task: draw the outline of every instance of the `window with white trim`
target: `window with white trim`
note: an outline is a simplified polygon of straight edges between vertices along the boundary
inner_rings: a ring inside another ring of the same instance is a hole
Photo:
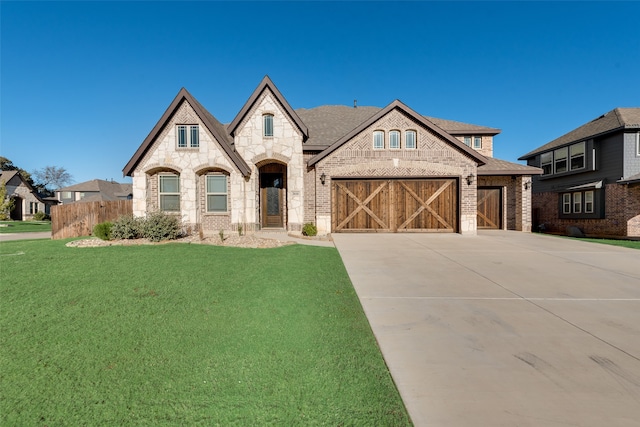
[[[580,143],[571,145],[569,148],[570,152],[570,170],[572,171],[581,169],[585,167],[585,142]]]
[[[199,125],[176,125],[176,142],[178,148],[199,148]]]
[[[400,149],[400,132],[395,130],[389,132],[389,148],[392,149]]]
[[[29,209],[31,215],[36,214],[38,211],[38,203],[36,202],[30,202]]]
[[[587,213],[594,213],[594,191],[585,191],[584,196],[584,212]]]
[[[639,157],[640,155],[640,132],[636,133],[636,152]]]
[[[373,148],[376,149],[384,149],[384,132],[382,131],[374,131],[373,134]]]
[[[160,210],[167,212],[180,212],[180,192],[179,175],[159,175],[159,202]]]
[[[273,137],[274,135],[274,126],[273,121],[274,117],[273,114],[264,114],[263,117],[263,136],[266,137]]]
[[[207,212],[218,213],[226,213],[228,208],[228,196],[227,175],[207,175],[206,178]]]
[[[566,147],[554,150],[554,173],[561,173],[567,171],[567,164],[568,148]]]
[[[471,146],[471,142],[472,138],[469,136],[464,136],[464,144],[470,147]]]
[[[587,167],[586,150],[586,141],[582,141],[577,143],[540,154],[540,166],[543,170],[543,175],[548,175],[578,171]],[[594,164],[592,168],[595,171],[595,149],[593,149],[592,159]]]
[[[405,148],[408,149],[416,149],[417,144],[416,143],[417,140],[416,135],[416,131],[410,130],[409,130],[405,132]]]
[[[482,138],[478,136],[475,136],[474,139],[474,143],[473,147],[474,149],[478,149],[482,148]]]
[[[582,211],[582,193],[578,192],[574,193],[573,194],[573,213],[581,213]]]
[[[545,153],[541,153],[541,167],[543,171],[543,175],[547,175],[552,174],[553,168],[553,152],[549,152]]]
[[[570,193],[566,193],[564,194],[563,195],[563,214],[570,214],[571,212],[571,195]]]

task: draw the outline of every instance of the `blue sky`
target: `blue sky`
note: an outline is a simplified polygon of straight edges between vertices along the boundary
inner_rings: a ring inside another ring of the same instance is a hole
[[[182,87],[186,87],[220,122],[230,122],[264,76],[268,74],[294,109],[328,105],[358,105],[383,107],[397,99],[424,115],[500,128],[502,132],[494,141],[494,157],[510,161],[616,107],[640,107],[640,35],[638,21],[640,2],[146,2],[1,2],[0,7],[0,154],[29,172],[51,164],[66,168],[78,183],[96,178],[130,182],[122,177],[122,169]]]

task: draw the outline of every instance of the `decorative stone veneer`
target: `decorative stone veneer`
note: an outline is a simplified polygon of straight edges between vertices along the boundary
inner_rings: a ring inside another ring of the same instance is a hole
[[[599,219],[558,219],[559,199],[559,193],[553,192],[537,193],[533,195],[533,207],[536,223],[534,227],[544,223],[544,231],[565,234],[568,226],[578,226],[586,235],[599,236],[627,236],[640,237],[640,185],[605,184],[605,218]]]
[[[531,182],[531,177],[525,176],[480,176],[478,179],[478,187],[500,187],[502,195],[502,229],[530,232],[532,228]],[[524,187],[527,182],[527,188]]]
[[[314,180],[316,195],[316,222],[319,233],[331,232],[331,177],[404,177],[421,178],[450,177],[459,179],[460,208],[459,213],[461,234],[475,234],[477,227],[476,182],[468,185],[463,178],[471,174],[477,175],[477,166],[474,160],[453,148],[450,144],[420,125],[398,110],[393,110],[331,154],[316,164],[316,176],[326,173],[326,182],[323,186],[318,179]],[[374,130],[383,130],[387,139],[389,130],[415,130],[417,134],[417,149],[387,149],[373,150],[373,134]]]
[[[6,193],[8,198],[19,197],[19,200],[15,199],[12,214],[13,219],[16,212],[21,212],[21,218],[18,220],[29,220],[33,219],[33,215],[30,210],[31,205],[37,206],[37,212],[46,212],[46,205],[36,198],[27,185],[26,185],[15,176],[11,181],[12,182],[6,184]],[[12,184],[18,180],[18,185]],[[18,207],[17,203],[21,204]]]
[[[259,209],[259,166],[266,164],[271,161],[287,165],[286,187],[286,219],[287,229],[291,231],[300,231],[304,220],[304,204],[305,196],[304,175],[307,168],[303,158],[302,135],[297,127],[292,122],[285,110],[278,102],[270,90],[266,89],[258,98],[236,130],[234,140],[235,147],[239,154],[251,164],[252,172],[246,184],[246,189],[253,189],[246,192],[244,201],[246,218],[246,223],[251,223],[258,227],[260,222]],[[263,114],[273,114],[273,137],[268,137],[263,136]]]

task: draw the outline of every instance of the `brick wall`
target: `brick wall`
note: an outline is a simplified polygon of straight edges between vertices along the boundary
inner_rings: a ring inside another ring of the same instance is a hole
[[[556,233],[565,233],[568,226],[578,226],[586,235],[601,236],[640,236],[640,185],[605,184],[605,218],[599,219],[558,219],[558,203],[559,193],[551,192],[533,194],[534,226],[544,224],[545,231]]]

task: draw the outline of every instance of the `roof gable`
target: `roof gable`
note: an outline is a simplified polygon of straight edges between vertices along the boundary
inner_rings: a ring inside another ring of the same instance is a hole
[[[303,143],[308,137],[309,132],[307,127],[297,114],[292,108],[268,76],[265,76],[261,82],[249,98],[240,111],[233,120],[227,127],[228,133],[233,137],[238,127],[262,94],[267,88],[271,92],[278,102],[284,109],[301,132],[303,136]]]
[[[76,184],[56,190],[58,192],[65,192],[69,191],[74,192],[98,192],[107,197],[101,200],[114,200],[118,198],[132,194],[132,184],[121,183],[105,180],[96,179]]]
[[[584,140],[626,129],[640,129],[640,108],[616,108],[591,121],[520,157],[519,160],[526,160],[540,153],[559,147]]]
[[[400,101],[396,100],[373,115],[318,154],[309,160],[308,165],[313,166],[321,160],[329,155],[384,116],[393,110],[397,109],[406,114],[415,121],[444,139],[457,149],[462,152],[468,155],[481,165],[486,163],[486,158],[476,151],[459,141],[451,135],[431,121],[420,115]]]
[[[131,174],[145,154],[151,147],[157,137],[168,122],[185,101],[191,106],[206,128],[214,137],[241,173],[245,176],[250,175],[251,170],[246,163],[232,147],[233,141],[223,125],[210,113],[184,88],[182,88],[146,138],[124,168],[122,173],[126,176],[131,176]]]

